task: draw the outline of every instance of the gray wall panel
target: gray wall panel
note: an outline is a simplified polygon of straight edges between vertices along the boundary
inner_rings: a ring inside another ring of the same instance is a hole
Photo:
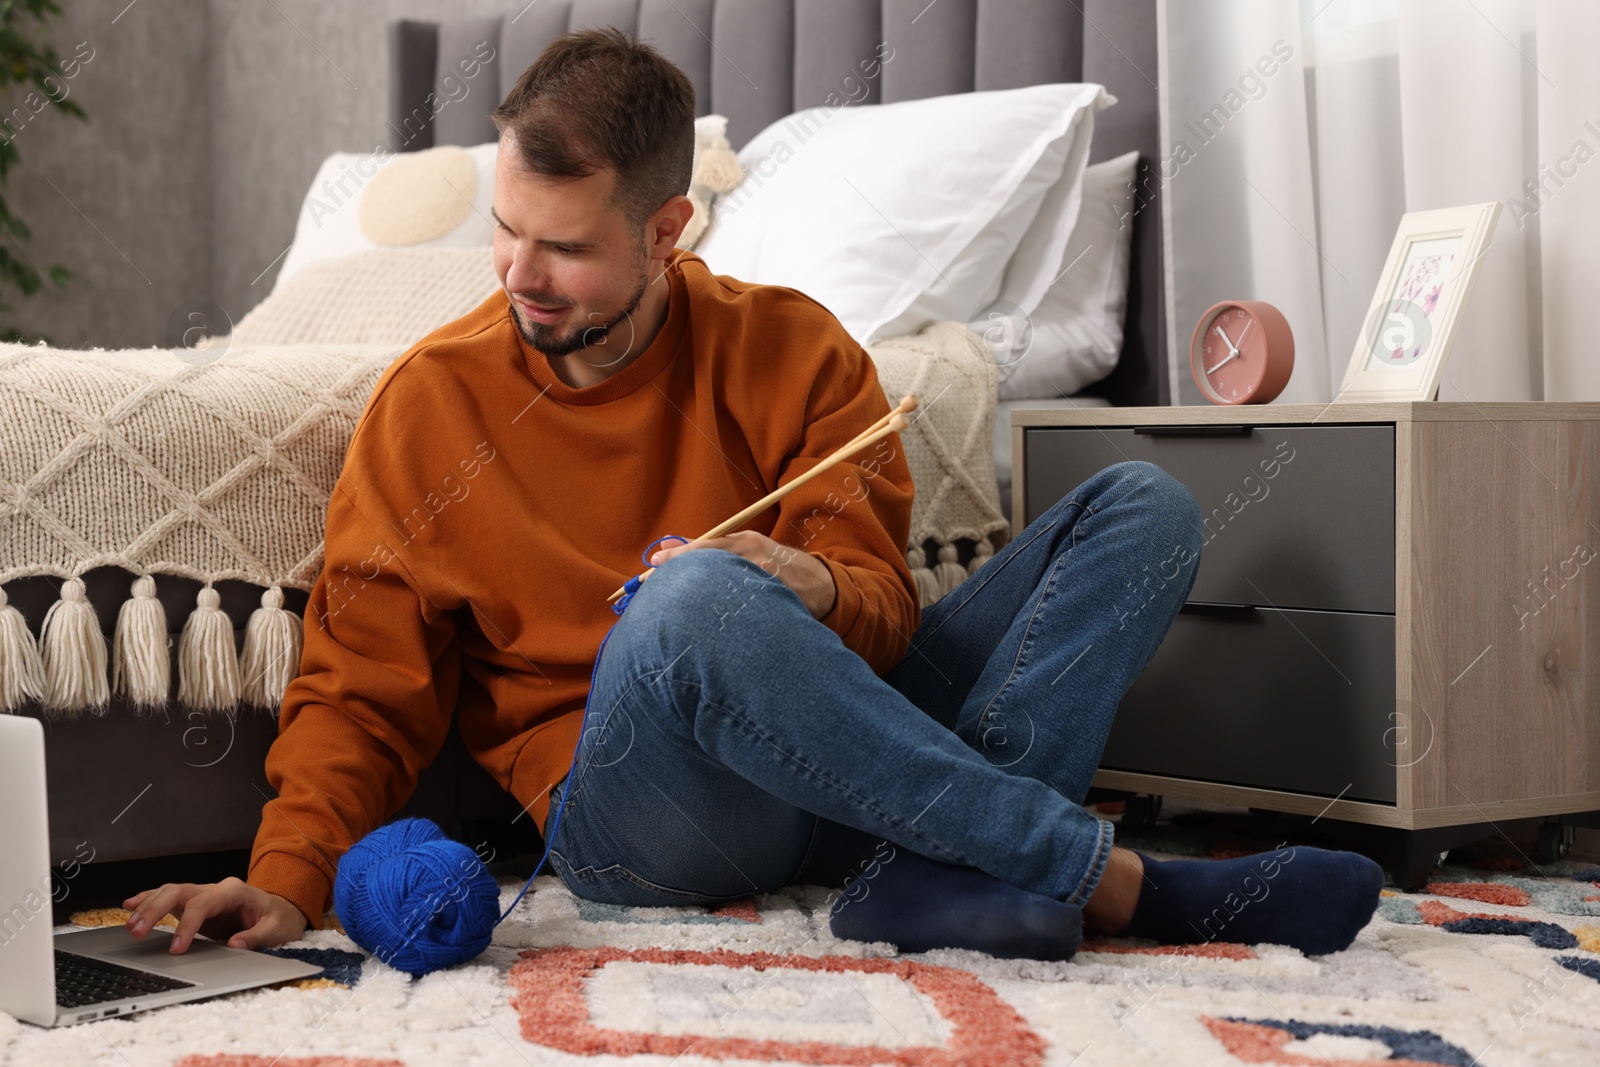
[[[975,47],[977,0],[939,0],[931,5],[925,0],[883,0],[882,34],[894,50],[894,60],[883,68],[882,102],[886,103],[971,91],[974,87]]]
[[[881,102],[882,76],[877,47],[883,40],[880,0],[795,0],[795,60],[793,106],[794,111],[844,100],[851,104],[873,104]]]
[[[410,20],[400,20],[389,25],[387,33],[390,59],[389,82],[389,145],[392,151],[419,151],[434,146],[433,114],[422,102],[433,89],[437,62],[438,33],[435,24]]]
[[[638,21],[640,39],[652,44],[668,59],[683,70],[696,88],[696,117],[711,114],[712,84],[711,66],[713,53],[711,41],[713,0],[641,0]]]
[[[1082,79],[1103,84],[1118,98],[1118,104],[1097,114],[1092,161],[1101,161],[1136,149],[1147,159],[1157,159],[1158,145],[1157,41],[1154,32],[1156,0],[1085,0],[1085,15],[1089,25],[1086,36]]]
[[[489,114],[501,98],[499,64],[503,18],[497,15],[447,21],[438,28],[436,65],[432,88],[439,100],[449,102],[437,112],[433,125],[434,143],[469,146],[497,140],[497,133]],[[476,93],[484,106],[465,106]]]
[[[794,61],[794,13],[792,0],[720,0],[715,6],[712,40],[718,43],[712,61],[712,112],[728,116],[728,139],[736,151],[762,129],[793,111],[792,101]]]
[[[1007,89],[1057,82],[1078,82],[1082,80],[1084,27],[1079,11],[1071,7],[1069,17],[1062,17],[1061,0],[978,0],[976,32],[974,89],[980,91]]]
[[[501,31],[502,53],[500,57],[501,99],[506,96],[524,71],[535,62],[549,42],[567,30],[571,13],[571,0],[540,0],[519,11],[508,11]]]
[[[1095,163],[1134,150],[1140,151],[1138,187],[1135,191],[1131,258],[1123,353],[1111,374],[1083,391],[1087,394],[1110,397],[1118,404],[1164,405],[1172,402],[1167,372],[1163,258],[1161,235],[1162,194],[1158,165],[1160,161],[1157,38],[1155,33],[1157,0],[1085,0],[1084,80],[1105,84],[1119,103],[1098,113],[1090,161]]]
[[[575,30],[616,26],[630,34],[637,33],[639,0],[573,0],[567,30]]]

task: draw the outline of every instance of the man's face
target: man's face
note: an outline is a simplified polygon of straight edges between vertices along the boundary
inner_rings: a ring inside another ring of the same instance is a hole
[[[642,233],[634,233],[621,210],[610,202],[616,171],[604,168],[582,179],[549,179],[523,168],[513,143],[503,139],[496,166],[493,214],[497,220],[493,256],[496,272],[510,299],[517,325],[529,344],[548,356],[562,356],[584,349],[592,350],[583,358],[599,367],[625,358],[633,347],[631,319],[648,286],[650,262]]]

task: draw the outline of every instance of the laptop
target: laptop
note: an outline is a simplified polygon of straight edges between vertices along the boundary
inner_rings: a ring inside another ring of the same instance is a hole
[[[121,925],[53,935],[43,726],[37,719],[0,713],[0,1011],[41,1026],[71,1025],[320,974],[322,967],[195,938],[184,955],[168,954],[169,931],[157,930],[135,941]]]

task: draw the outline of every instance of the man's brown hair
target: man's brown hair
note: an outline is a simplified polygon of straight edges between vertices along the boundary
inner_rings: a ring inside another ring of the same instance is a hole
[[[695,88],[684,73],[650,46],[613,27],[570,32],[553,40],[491,115],[500,134],[511,132],[522,165],[537,174],[555,178],[581,178],[605,167],[617,172],[612,201],[622,209],[631,227],[639,227],[672,196],[688,194],[694,155]]]

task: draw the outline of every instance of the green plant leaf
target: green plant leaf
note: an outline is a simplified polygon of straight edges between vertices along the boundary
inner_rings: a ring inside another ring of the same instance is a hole
[[[66,115],[86,122],[87,116],[78,101],[66,97],[70,91],[57,51],[43,39],[50,20],[63,12],[57,0],[0,0],[0,187],[6,183],[13,168],[21,162],[16,138],[36,123],[62,121],[54,115]],[[26,297],[40,291],[47,277],[55,287],[65,286],[74,276],[63,264],[46,267],[43,275],[23,257],[19,244],[31,237],[28,225],[11,211],[4,198],[0,196],[0,319],[10,320],[14,305],[5,299],[8,288]],[[8,321],[0,323],[0,339],[29,343],[47,338],[21,330]],[[45,102],[36,111],[26,103],[32,93]]]

